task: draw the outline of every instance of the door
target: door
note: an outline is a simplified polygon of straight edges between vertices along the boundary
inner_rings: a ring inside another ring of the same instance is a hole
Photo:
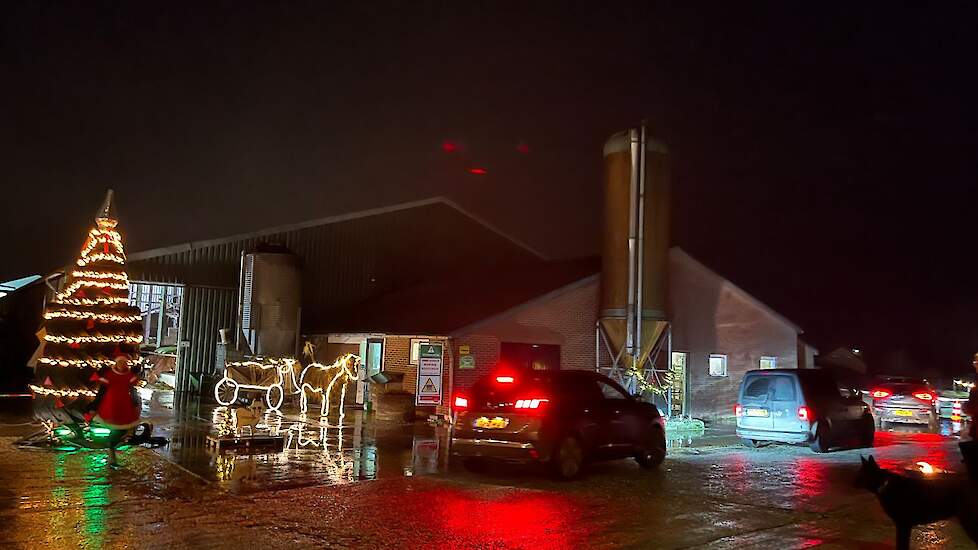
[[[769,430],[773,429],[773,421],[769,399],[772,387],[772,376],[756,375],[745,378],[740,403],[742,408],[741,415],[738,420],[738,426],[745,428]]]
[[[502,342],[500,350],[500,360],[503,364],[516,368],[534,370],[556,370],[560,368],[560,346],[549,344],[537,344]]]
[[[800,388],[797,387],[795,377],[786,375],[771,376],[769,408],[771,413],[773,429],[785,432],[796,432],[803,428],[801,421],[798,416]]]
[[[606,422],[605,439],[604,443],[605,453],[610,456],[626,456],[632,454],[636,445],[640,433],[641,421],[638,415],[639,411],[634,400],[619,386],[612,381],[598,378],[597,383],[602,396],[601,417]]]
[[[670,371],[671,378],[668,397],[669,401],[669,412],[670,416],[681,416],[685,414],[686,410],[686,378],[688,354],[685,352],[673,352],[671,360]]]

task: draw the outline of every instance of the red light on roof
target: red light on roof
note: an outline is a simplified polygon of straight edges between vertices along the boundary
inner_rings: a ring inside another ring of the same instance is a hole
[[[458,150],[458,146],[456,143],[449,141],[444,141],[441,146],[442,150],[447,153],[453,153]]]
[[[521,154],[528,154],[530,153],[530,149],[527,143],[521,142],[516,147],[516,151]]]
[[[485,175],[488,173],[486,169],[482,168],[471,168],[467,171],[471,174],[476,175]]]
[[[497,376],[496,379],[497,383],[513,383],[514,381],[514,377],[510,376]]]

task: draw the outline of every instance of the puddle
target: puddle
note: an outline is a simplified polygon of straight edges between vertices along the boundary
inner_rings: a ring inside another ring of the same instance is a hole
[[[217,407],[205,415],[167,422],[158,420],[156,434],[169,438],[171,444],[156,450],[163,456],[200,477],[236,493],[310,485],[341,484],[384,477],[424,475],[439,472],[447,463],[447,431],[422,424],[396,424],[378,421],[362,411],[350,411],[341,418],[334,416],[322,418],[295,413],[265,412],[255,426],[236,427],[235,416],[227,407]],[[242,450],[217,450],[208,444],[207,436],[227,436],[235,433],[244,438],[281,437],[284,444],[282,452],[260,452],[252,454]]]

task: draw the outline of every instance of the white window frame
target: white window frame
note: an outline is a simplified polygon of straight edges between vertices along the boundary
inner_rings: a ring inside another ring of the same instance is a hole
[[[767,369],[763,365],[763,361],[769,361],[771,365],[770,369],[774,369],[777,368],[777,356],[760,356],[758,363],[758,369]]]
[[[726,354],[710,354],[709,359],[708,365],[709,371],[709,375],[713,377],[726,377],[728,372],[727,365],[728,362]],[[721,359],[722,373],[715,373],[713,367],[714,359]]]
[[[410,338],[409,363],[411,365],[419,365],[419,349],[421,344],[425,343],[429,343],[429,339],[425,338]]]

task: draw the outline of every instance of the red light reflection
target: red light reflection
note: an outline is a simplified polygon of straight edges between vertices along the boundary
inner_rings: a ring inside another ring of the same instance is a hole
[[[486,169],[476,167],[478,168],[471,168],[467,171],[471,174],[476,175],[485,175],[488,173]]]
[[[458,146],[456,143],[449,141],[444,141],[441,146],[442,150],[447,153],[453,153],[458,150]]]
[[[492,548],[581,548],[587,545],[588,529],[582,530],[582,519],[579,512],[566,497],[554,495],[510,495],[497,500],[478,499],[470,494],[454,493],[441,495],[439,506],[433,508],[437,513],[436,524],[440,525],[450,540],[460,540],[479,541],[482,546]]]
[[[881,468],[897,471],[901,471],[907,468],[913,468],[916,462],[926,462],[938,469],[952,472],[962,470],[961,458],[956,447],[950,447],[946,445],[946,438],[936,433],[915,432],[911,433],[900,433],[885,431],[877,431],[875,441],[875,447],[884,447],[890,445],[911,444],[920,451],[911,458],[898,459],[876,456],[876,460]]]
[[[521,154],[525,155],[530,153],[530,148],[527,143],[521,142],[516,147],[516,151]]]

